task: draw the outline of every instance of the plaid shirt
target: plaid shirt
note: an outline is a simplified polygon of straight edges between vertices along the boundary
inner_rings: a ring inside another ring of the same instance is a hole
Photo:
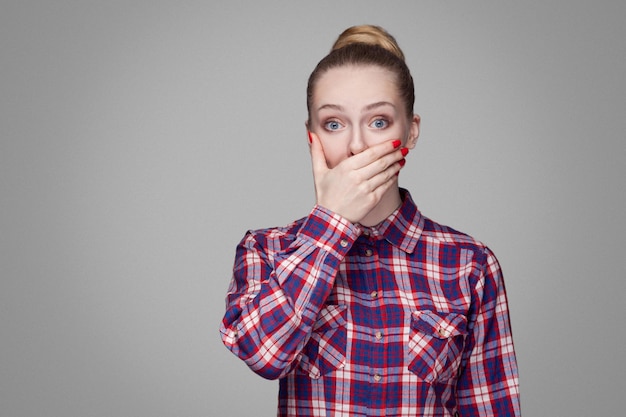
[[[228,290],[226,312],[220,328],[224,344],[258,374],[269,379],[280,378],[279,416],[520,416],[517,368],[509,320],[506,295],[499,264],[491,251],[471,237],[436,223],[420,214],[407,191],[402,190],[403,204],[381,224],[372,228],[353,224],[338,215],[318,206],[305,218],[285,227],[248,232],[237,248],[233,279]]]

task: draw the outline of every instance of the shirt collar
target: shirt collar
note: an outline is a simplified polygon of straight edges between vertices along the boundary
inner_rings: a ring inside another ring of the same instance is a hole
[[[382,222],[375,226],[369,227],[361,226],[364,235],[376,239],[385,239],[391,244],[408,253],[412,253],[422,233],[424,223],[424,219],[413,200],[409,192],[405,189],[400,188],[400,192],[402,203],[399,207]]]

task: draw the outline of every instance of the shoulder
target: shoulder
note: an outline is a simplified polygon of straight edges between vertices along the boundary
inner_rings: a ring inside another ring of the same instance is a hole
[[[449,226],[443,225],[430,219],[426,218],[422,235],[425,249],[436,256],[439,262],[449,267],[455,267],[468,273],[470,286],[474,288],[480,288],[480,292],[491,292],[495,293],[502,284],[502,272],[500,264],[494,253],[487,245],[466,233],[461,232]]]
[[[494,256],[490,249],[481,241],[468,234],[455,229],[451,227],[437,222],[425,216],[422,234],[422,238],[427,240],[434,244],[441,245],[452,248],[471,250],[474,254],[485,258]]]
[[[271,227],[265,228],[248,230],[245,234],[240,244],[244,246],[259,246],[268,250],[279,251],[286,246],[287,246],[296,239],[298,232],[307,218],[301,218],[290,223],[284,226]]]

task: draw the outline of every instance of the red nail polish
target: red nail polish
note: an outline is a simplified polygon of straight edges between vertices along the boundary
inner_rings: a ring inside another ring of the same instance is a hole
[[[310,145],[312,142],[312,136],[310,131],[306,132],[308,133],[308,138]]]
[[[399,140],[394,140],[393,143],[392,142],[394,148],[398,148],[401,144],[401,141]]]
[[[406,161],[407,160],[403,159],[399,161],[400,166],[403,167],[404,167],[405,163],[406,165]]]
[[[407,148],[402,148],[401,151],[402,155],[405,156],[409,153],[409,149]]]

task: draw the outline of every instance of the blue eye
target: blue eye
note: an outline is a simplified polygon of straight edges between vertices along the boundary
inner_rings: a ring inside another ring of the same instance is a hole
[[[342,125],[337,121],[330,121],[324,124],[324,128],[330,131],[334,131],[340,129]]]
[[[371,126],[377,129],[383,129],[387,127],[388,127],[389,123],[387,120],[383,119],[375,119],[371,124]]]

